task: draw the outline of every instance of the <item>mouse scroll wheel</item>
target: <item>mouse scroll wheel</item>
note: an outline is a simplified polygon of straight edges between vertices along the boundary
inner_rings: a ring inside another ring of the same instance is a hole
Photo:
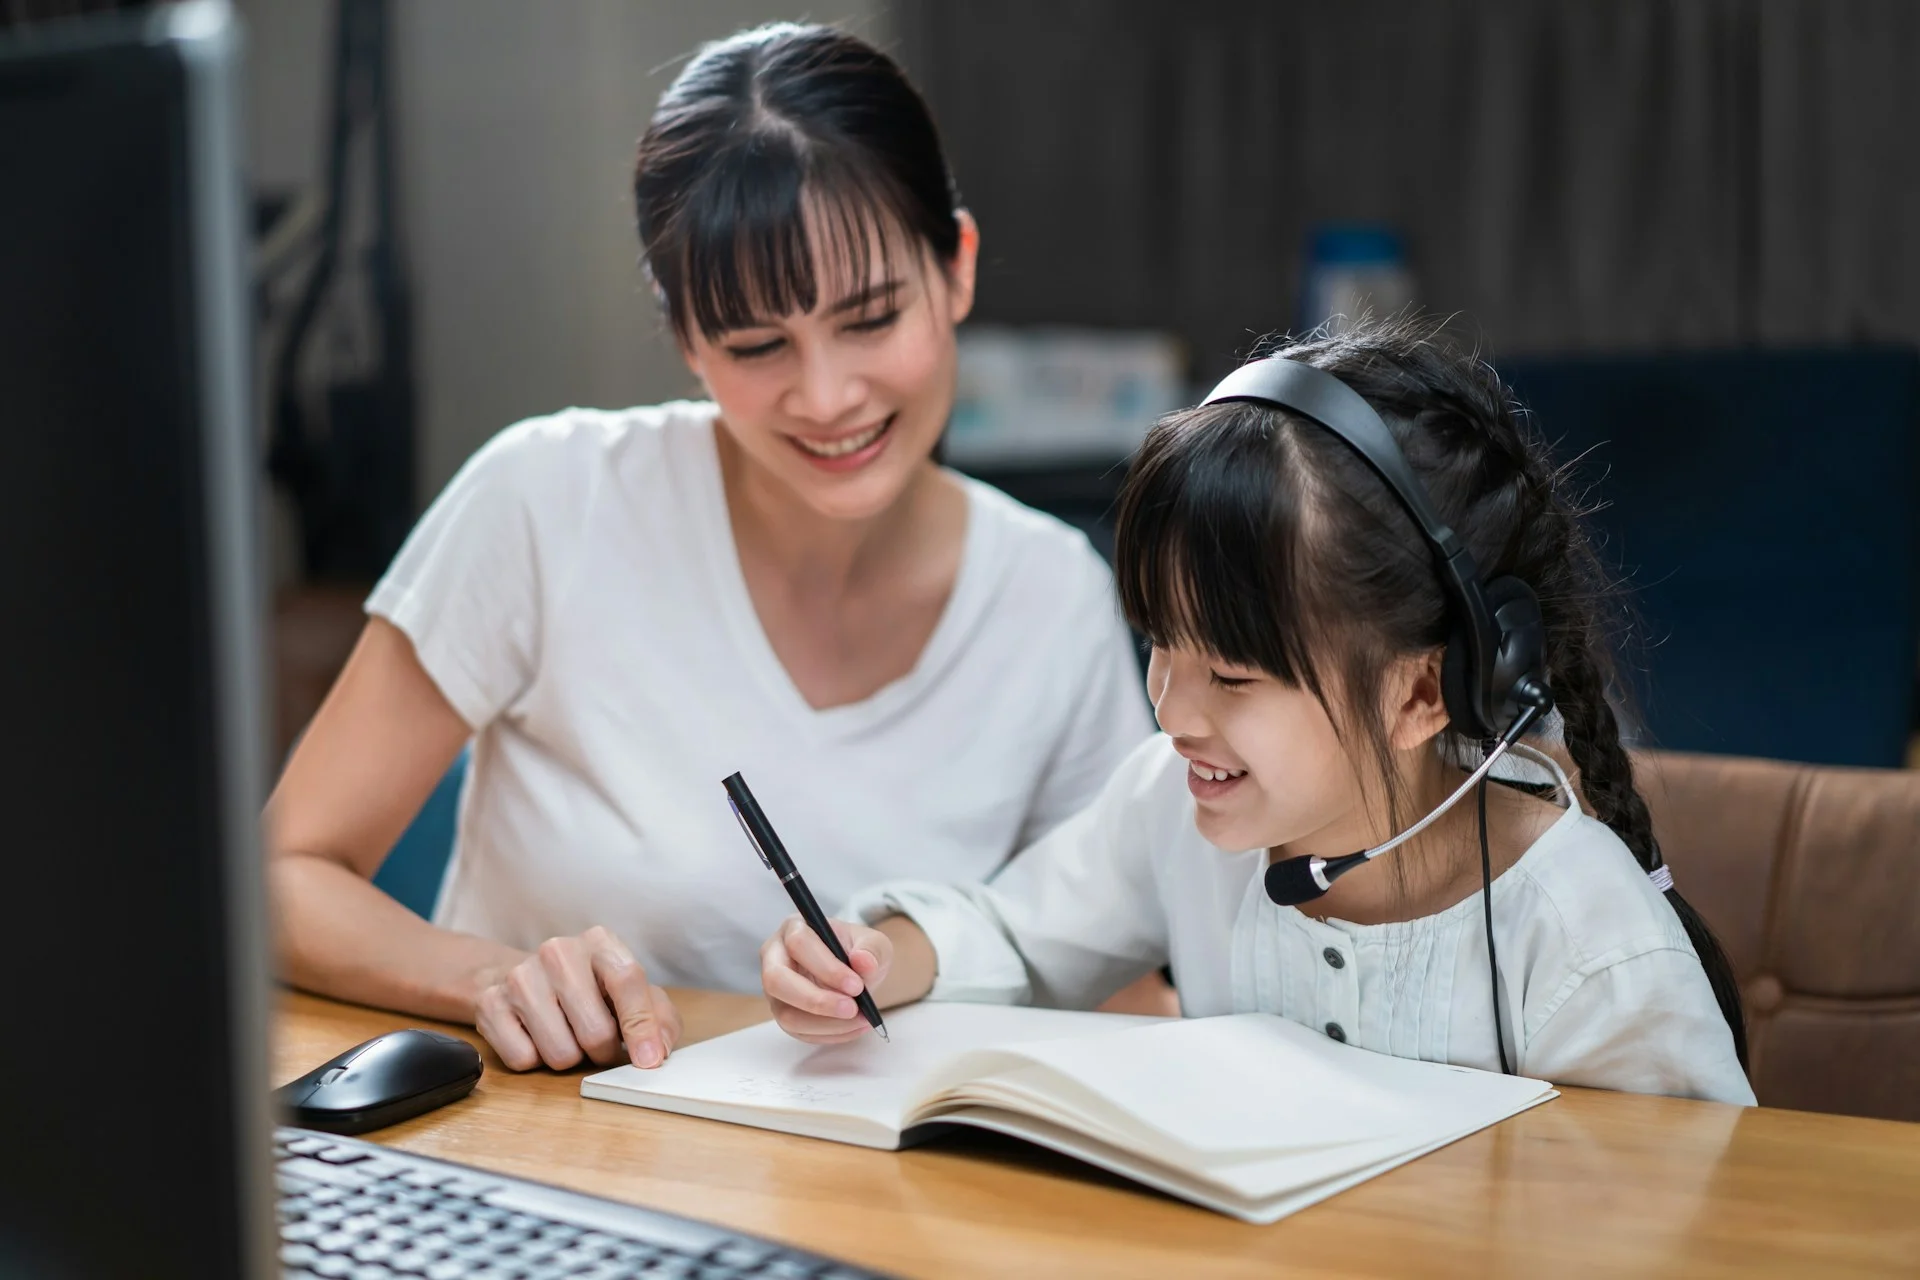
[[[329,1086],[346,1073],[346,1067],[335,1067],[328,1070],[317,1082],[318,1086]]]

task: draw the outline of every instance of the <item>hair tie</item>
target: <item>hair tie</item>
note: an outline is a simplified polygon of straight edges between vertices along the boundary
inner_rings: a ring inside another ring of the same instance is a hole
[[[1664,893],[1673,889],[1674,884],[1670,869],[1663,863],[1647,873],[1649,879],[1659,892]]]

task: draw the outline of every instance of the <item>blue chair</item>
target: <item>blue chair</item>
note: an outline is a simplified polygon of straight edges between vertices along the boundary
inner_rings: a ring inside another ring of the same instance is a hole
[[[383,861],[372,882],[421,917],[430,918],[446,874],[454,845],[460,796],[468,770],[470,750],[463,749]]]

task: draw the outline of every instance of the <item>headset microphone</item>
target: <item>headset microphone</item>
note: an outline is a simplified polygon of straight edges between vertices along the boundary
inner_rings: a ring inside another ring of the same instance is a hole
[[[1269,899],[1282,906],[1297,906],[1323,896],[1339,876],[1411,840],[1454,806],[1484,779],[1493,766],[1530,727],[1552,707],[1552,695],[1545,687],[1528,680],[1514,690],[1514,697],[1525,700],[1525,707],[1482,762],[1448,798],[1422,820],[1386,842],[1374,848],[1338,857],[1301,856],[1275,861],[1264,873],[1264,886]]]

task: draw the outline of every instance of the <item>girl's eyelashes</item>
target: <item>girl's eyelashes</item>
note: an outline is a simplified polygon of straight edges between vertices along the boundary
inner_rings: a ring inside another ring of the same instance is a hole
[[[1209,670],[1211,683],[1218,687],[1231,690],[1242,688],[1255,682],[1253,677],[1238,677],[1224,675],[1217,671]]]

